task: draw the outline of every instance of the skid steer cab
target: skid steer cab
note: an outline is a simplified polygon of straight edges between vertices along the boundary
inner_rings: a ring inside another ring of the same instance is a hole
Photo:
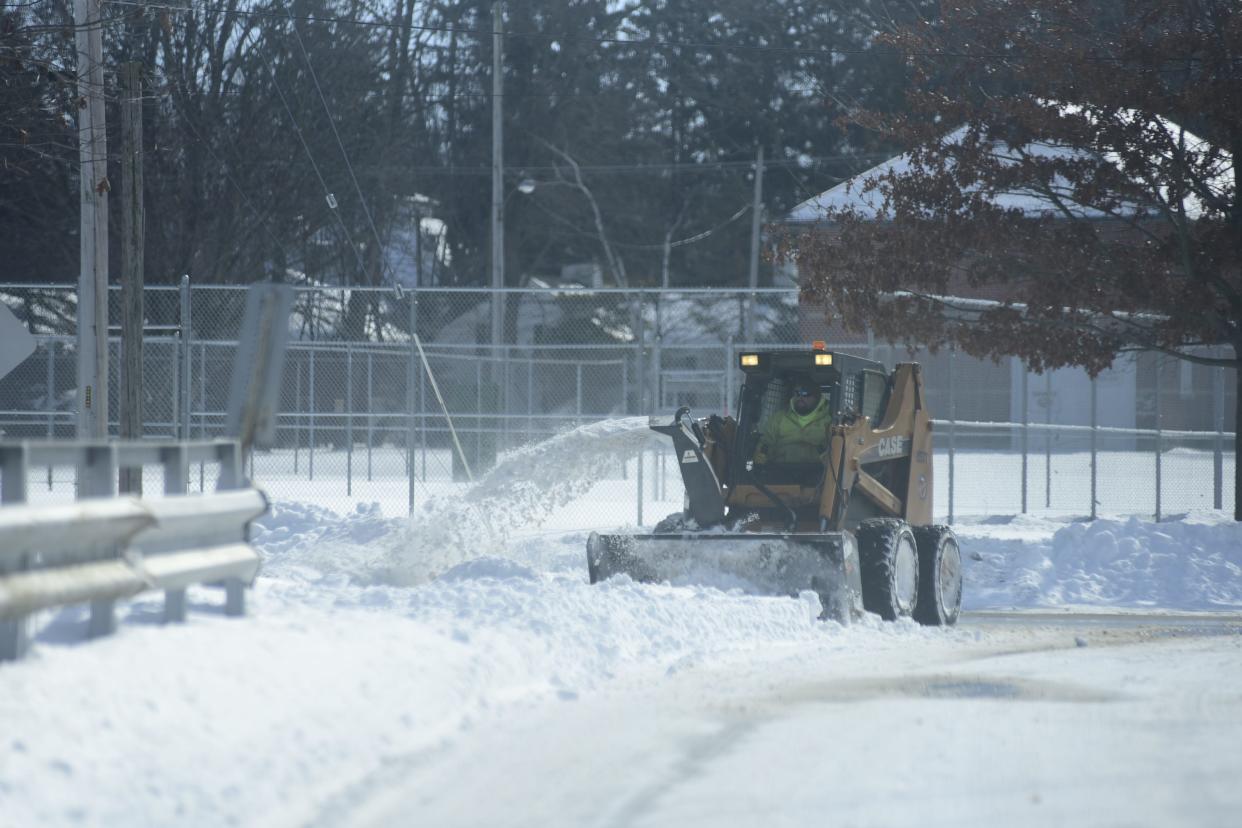
[[[687,492],[685,510],[662,520],[651,534],[592,534],[587,541],[588,570],[592,584],[622,572],[639,581],[682,583],[710,581],[739,585],[761,594],[796,595],[808,590],[818,593],[825,617],[847,623],[867,610],[891,621],[906,616],[928,625],[951,625],[958,619],[962,594],[961,552],[951,528],[933,524],[932,428],[919,364],[898,364],[891,373],[880,363],[852,355],[830,352],[818,341],[806,350],[747,351],[738,357],[743,379],[735,417],[713,415],[697,420],[683,407],[670,418],[653,418],[650,428],[671,438]]]

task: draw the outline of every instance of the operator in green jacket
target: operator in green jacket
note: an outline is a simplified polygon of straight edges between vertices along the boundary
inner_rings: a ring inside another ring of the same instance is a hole
[[[796,381],[788,408],[771,415],[763,426],[761,438],[754,457],[755,463],[815,463],[827,447],[830,416],[827,401],[822,395],[818,386],[808,381]]]

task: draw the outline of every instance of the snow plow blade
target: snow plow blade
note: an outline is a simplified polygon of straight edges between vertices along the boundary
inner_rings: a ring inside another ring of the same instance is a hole
[[[738,588],[753,594],[795,597],[807,590],[818,593],[823,610],[822,617],[846,623],[863,612],[861,580],[857,543],[850,532],[808,533],[715,533],[691,534],[603,535],[592,532],[587,543],[589,579],[592,585],[622,573],[639,582]]]

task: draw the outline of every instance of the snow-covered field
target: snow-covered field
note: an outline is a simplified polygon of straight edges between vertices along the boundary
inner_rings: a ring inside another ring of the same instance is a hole
[[[513,455],[481,483],[423,503],[413,520],[367,504],[342,514],[291,499],[278,500],[253,534],[266,559],[245,620],[225,618],[213,589],[192,590],[189,624],[163,627],[159,595],[128,603],[117,636],[83,644],[84,610],[71,609],[49,617],[25,662],[0,665],[0,825],[766,825],[1175,824],[1230,825],[1241,807],[1242,729],[1242,527],[1216,512],[1197,511],[1160,523],[1127,518],[1075,524],[1064,519],[982,515],[957,525],[966,559],[965,617],[952,631],[867,620],[847,628],[817,620],[817,600],[751,596],[708,588],[586,583],[582,527],[611,524],[618,481],[590,482],[649,444],[644,422],[602,422]]]

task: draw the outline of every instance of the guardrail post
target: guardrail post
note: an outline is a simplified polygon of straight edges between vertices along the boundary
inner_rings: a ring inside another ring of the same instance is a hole
[[[7,504],[24,503],[27,497],[28,450],[25,443],[12,446],[0,446],[0,503]]]
[[[217,485],[217,490],[234,489],[242,488],[245,484],[242,468],[242,459],[240,443],[235,442],[221,443],[218,450],[220,462],[220,475]],[[225,579],[222,583],[226,592],[225,614],[231,616],[239,616],[244,614],[244,583],[239,579]],[[184,620],[184,596],[177,598],[166,592],[165,620]],[[180,618],[174,618],[172,614],[180,612]]]
[[[27,462],[28,452],[26,444],[22,443],[17,445],[0,447],[0,503],[13,504],[25,502],[26,495]],[[23,617],[0,620],[0,662],[7,660],[16,660],[24,656],[30,644],[28,617]]]
[[[160,449],[160,457],[164,480],[164,495],[180,495],[187,493],[188,464],[186,446],[183,444],[172,446],[166,446]]]
[[[1090,520],[1095,520],[1098,514],[1097,510],[1098,434],[1098,389],[1096,377],[1090,377],[1090,416],[1091,420],[1090,443]]]
[[[217,491],[243,488],[244,482],[240,445],[235,442],[218,443],[217,454],[220,469],[216,487]]]
[[[242,616],[245,612],[245,600],[244,583],[239,579],[234,578],[223,581],[226,594],[225,615],[235,617]]]
[[[117,450],[115,444],[95,443],[84,446],[77,468],[77,499],[100,497],[115,497],[117,493]],[[88,627],[88,637],[99,637],[116,632],[115,600],[91,600]]]
[[[29,617],[24,617],[0,620],[0,662],[19,660],[28,652],[30,643],[29,626]]]
[[[187,615],[187,590],[184,588],[165,590],[164,617],[165,623],[184,623]]]
[[[1214,508],[1218,510],[1223,509],[1223,460],[1225,407],[1224,402],[1224,367],[1219,367],[1214,370],[1213,385],[1213,392],[1215,435],[1213,458],[1213,469],[1214,483],[1213,494]]]
[[[77,499],[100,497],[115,497],[117,493],[117,457],[115,444],[94,442],[83,446],[80,460],[77,466]]]

